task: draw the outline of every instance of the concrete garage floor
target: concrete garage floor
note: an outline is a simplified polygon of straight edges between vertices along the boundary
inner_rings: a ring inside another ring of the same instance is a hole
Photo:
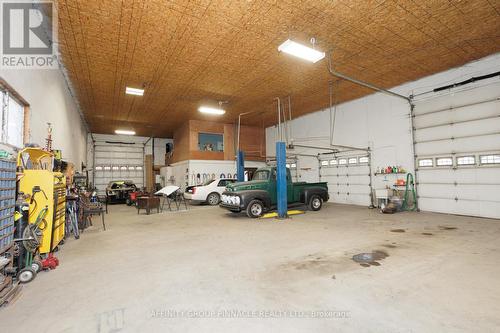
[[[426,213],[405,213],[386,215],[361,207],[327,204],[321,212],[309,212],[281,223],[273,220],[251,220],[242,215],[234,216],[217,207],[197,206],[186,212],[138,215],[134,209],[126,206],[111,206],[107,220],[108,230],[104,232],[95,227],[85,232],[79,241],[70,239],[58,255],[62,264],[54,271],[41,273],[31,284],[25,286],[16,302],[0,311],[1,332],[112,332],[121,331],[228,332],[460,332],[500,332],[500,268],[499,251],[500,221]],[[189,318],[194,312],[179,313],[176,319],[169,310],[203,311],[206,317],[210,311],[239,310],[243,318]],[[386,251],[388,257],[378,261],[379,266],[363,267],[351,259],[353,255],[374,250]],[[297,313],[287,313],[292,318],[269,318],[280,315],[279,310],[302,311],[305,316],[328,314],[329,310],[334,319],[297,318]]]

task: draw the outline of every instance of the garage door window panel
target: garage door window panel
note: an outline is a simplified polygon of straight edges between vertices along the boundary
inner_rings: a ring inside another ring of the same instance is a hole
[[[448,167],[453,166],[453,158],[449,157],[443,157],[441,158],[437,158],[436,161],[436,166],[441,167]]]
[[[500,154],[493,154],[491,155],[481,155],[480,158],[480,164],[483,165],[500,164]]]
[[[460,166],[472,166],[476,164],[476,161],[475,156],[459,156],[461,157],[457,157],[457,165]]]
[[[418,162],[418,166],[421,167],[432,167],[434,166],[433,159],[429,159],[431,158],[427,159],[420,159]]]

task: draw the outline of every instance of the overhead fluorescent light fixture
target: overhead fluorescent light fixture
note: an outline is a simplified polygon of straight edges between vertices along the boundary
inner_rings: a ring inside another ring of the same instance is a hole
[[[144,92],[144,89],[140,89],[128,87],[126,87],[126,94],[136,95],[141,96],[143,96]]]
[[[129,130],[115,130],[116,135],[117,134],[124,135],[135,135],[136,133],[135,131]]]
[[[217,108],[208,107],[204,106],[200,106],[198,109],[199,112],[208,114],[217,115],[221,115],[225,114],[225,110]]]
[[[278,47],[278,51],[286,53],[300,58],[311,62],[315,63],[324,58],[325,57],[325,53],[299,43],[293,41],[288,39]]]

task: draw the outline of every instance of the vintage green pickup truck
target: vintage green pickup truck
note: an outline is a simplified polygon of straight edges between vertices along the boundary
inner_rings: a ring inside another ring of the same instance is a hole
[[[265,167],[259,169],[255,172],[252,181],[234,183],[227,185],[226,190],[221,197],[220,207],[235,213],[245,211],[248,216],[252,218],[260,217],[264,213],[277,207],[276,167]],[[303,205],[307,205],[310,210],[317,211],[321,209],[323,202],[329,200],[328,188],[326,182],[312,183],[300,182],[292,183],[290,171],[288,168],[286,173],[287,185],[287,197],[288,207]]]

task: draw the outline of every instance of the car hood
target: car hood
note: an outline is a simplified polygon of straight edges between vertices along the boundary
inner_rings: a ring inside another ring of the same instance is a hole
[[[244,190],[258,189],[262,188],[262,186],[267,184],[268,182],[269,181],[255,180],[251,180],[253,181],[242,182],[238,182],[227,185],[226,189],[227,191],[232,192]]]

